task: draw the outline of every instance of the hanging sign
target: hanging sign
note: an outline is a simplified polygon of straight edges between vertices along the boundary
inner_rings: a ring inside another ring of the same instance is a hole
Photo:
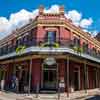
[[[65,83],[64,82],[60,82],[59,85],[60,88],[64,88],[65,87]]]
[[[44,63],[48,65],[52,65],[56,63],[56,62],[55,58],[51,57],[49,57],[45,59],[44,62]]]

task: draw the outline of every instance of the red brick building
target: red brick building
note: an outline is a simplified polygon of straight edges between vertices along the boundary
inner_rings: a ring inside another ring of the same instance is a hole
[[[59,85],[61,87],[63,91],[70,92],[84,90],[98,88],[100,87],[100,42],[93,38],[90,34],[85,32],[79,27],[74,26],[72,22],[64,16],[64,9],[61,5],[61,7],[59,7],[59,13],[54,14],[52,13],[44,13],[44,8],[42,7],[39,8],[39,14],[34,20],[30,20],[30,23],[12,32],[13,33],[0,41],[0,79],[5,79],[6,81],[5,87],[10,89],[12,75],[16,75],[18,77],[19,83],[20,91],[23,91],[25,86],[29,86],[30,83],[30,86],[31,90],[36,90],[36,88],[39,84],[39,89],[40,91],[45,90],[58,90]]]

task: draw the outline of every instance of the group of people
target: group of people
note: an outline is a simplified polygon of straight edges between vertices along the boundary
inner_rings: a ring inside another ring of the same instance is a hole
[[[14,92],[18,92],[19,85],[19,81],[17,77],[14,75],[13,76],[11,80],[11,88]]]
[[[18,92],[19,82],[18,78],[14,75],[13,75],[11,79],[10,86],[11,90],[15,92]],[[4,91],[6,83],[5,84],[5,79],[3,79],[5,78],[1,79],[0,83],[0,87],[1,91]]]

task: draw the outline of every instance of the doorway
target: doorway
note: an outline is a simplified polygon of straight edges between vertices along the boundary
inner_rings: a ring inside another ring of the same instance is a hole
[[[42,89],[45,90],[56,90],[57,88],[57,65],[56,64],[54,65],[49,65],[43,64],[42,77]]]
[[[29,75],[27,67],[26,69],[25,66],[17,66],[16,71],[16,77],[18,78],[19,84],[18,91],[21,92],[26,92],[24,90],[25,86],[28,86],[28,75]]]
[[[74,90],[77,91],[80,89],[80,72],[79,68],[74,68]]]

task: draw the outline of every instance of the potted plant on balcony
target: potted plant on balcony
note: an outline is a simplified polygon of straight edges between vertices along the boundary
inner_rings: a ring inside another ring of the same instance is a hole
[[[83,53],[83,48],[82,47],[78,47],[78,53],[81,53],[79,54]]]
[[[59,43],[55,42],[53,43],[48,42],[41,44],[41,47],[52,47],[59,48]]]
[[[23,46],[21,45],[17,47],[16,50],[17,55],[18,54],[23,53],[26,48],[26,46],[24,44]]]
[[[76,46],[74,46],[73,49],[76,53],[78,51],[78,47]]]
[[[83,54],[83,48],[79,46],[74,46],[73,49],[74,51],[81,54],[82,52]]]

